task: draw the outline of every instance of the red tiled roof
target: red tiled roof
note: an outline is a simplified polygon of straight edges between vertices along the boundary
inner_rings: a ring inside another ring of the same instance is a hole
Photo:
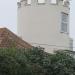
[[[18,48],[32,48],[32,46],[30,44],[23,40],[15,34],[6,28],[0,28],[0,48],[3,48],[14,47],[14,45]]]

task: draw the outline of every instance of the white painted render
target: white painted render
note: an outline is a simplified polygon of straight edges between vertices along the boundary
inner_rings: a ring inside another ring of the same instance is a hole
[[[69,7],[63,6],[63,1],[61,0],[56,1],[59,3],[55,4],[50,4],[50,0],[44,0],[47,2],[40,4],[39,3],[38,5],[37,0],[32,0],[32,1],[31,5],[26,5],[28,4],[24,2],[27,0],[22,0],[19,5],[18,12],[18,33],[20,37],[31,44],[35,46],[40,46],[46,49],[44,50],[48,52],[53,52],[55,50],[63,50],[65,49],[72,50],[72,40],[69,36],[69,24],[68,27],[68,31],[67,33],[61,32],[61,13],[63,12],[67,14],[69,14],[69,9],[70,11]]]

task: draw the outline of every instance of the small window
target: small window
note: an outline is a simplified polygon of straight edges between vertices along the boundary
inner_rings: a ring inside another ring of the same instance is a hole
[[[38,3],[45,3],[45,0],[38,0]]]
[[[61,16],[61,32],[66,32],[67,34],[68,30],[68,18],[69,20],[68,14],[64,13],[62,13]]]
[[[50,3],[53,4],[57,4],[57,0],[51,0]]]

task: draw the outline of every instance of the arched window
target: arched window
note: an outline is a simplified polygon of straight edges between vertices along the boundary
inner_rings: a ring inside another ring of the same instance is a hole
[[[38,3],[45,3],[45,0],[38,0]]]

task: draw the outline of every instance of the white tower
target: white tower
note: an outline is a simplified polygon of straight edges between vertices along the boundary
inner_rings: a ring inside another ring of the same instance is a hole
[[[73,42],[71,38],[69,36],[69,10],[70,12],[69,4],[69,0],[20,0],[22,1],[18,2],[18,32],[19,36],[20,36],[25,40],[29,42],[31,44],[36,46],[40,46],[46,49],[44,50],[48,52],[53,52],[53,50],[63,50],[65,49],[72,50]]]

